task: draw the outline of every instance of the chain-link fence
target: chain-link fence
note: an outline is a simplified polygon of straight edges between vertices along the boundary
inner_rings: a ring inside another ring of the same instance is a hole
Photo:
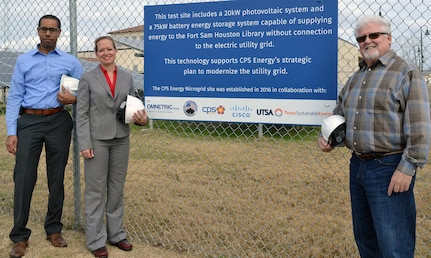
[[[346,257],[358,256],[352,233],[348,187],[348,150],[342,147],[330,154],[321,153],[314,143],[320,128],[311,126],[167,121],[156,120],[144,128],[132,126],[130,161],[125,193],[126,212],[125,226],[132,240],[200,256],[219,257]],[[183,3],[188,1],[159,0],[149,1],[86,1],[19,1],[1,0],[0,5],[1,18],[0,31],[0,85],[2,89],[2,101],[0,130],[4,141],[7,137],[4,117],[6,96],[15,59],[19,53],[34,48],[39,41],[36,30],[38,18],[49,13],[58,16],[63,24],[58,46],[78,56],[87,70],[94,65],[93,42],[96,37],[108,34],[115,38],[119,52],[118,64],[128,69],[134,74],[138,93],[142,94],[143,76],[143,11],[145,5]],[[364,14],[380,14],[392,21],[394,41],[393,47],[399,55],[413,60],[423,71],[430,85],[431,47],[431,6],[420,0],[392,1],[379,4],[374,1],[345,0],[339,1],[338,22],[338,79],[341,86],[357,67],[358,49],[354,40],[353,29],[357,19]],[[66,202],[63,222],[67,228],[82,230],[83,174],[82,161],[74,141],[66,178]],[[431,167],[428,163],[418,174],[415,188],[418,210],[417,257],[431,257],[431,213],[429,189],[431,185]],[[13,186],[12,173],[15,159],[4,148],[0,148],[0,199],[0,212],[12,216],[13,200]],[[42,157],[39,169],[40,175],[33,197],[31,215],[32,220],[43,221],[46,210],[45,164]]]

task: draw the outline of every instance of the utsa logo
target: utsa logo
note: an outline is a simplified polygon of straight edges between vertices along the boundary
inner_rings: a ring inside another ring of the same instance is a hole
[[[272,110],[270,109],[257,109],[257,115],[269,116],[273,116],[274,115]]]

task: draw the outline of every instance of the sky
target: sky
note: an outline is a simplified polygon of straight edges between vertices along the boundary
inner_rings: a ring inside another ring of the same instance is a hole
[[[94,38],[98,36],[105,35],[109,32],[143,24],[143,5],[168,4],[198,2],[210,2],[205,0],[120,0],[116,1],[104,0],[63,0],[53,1],[31,0],[0,0],[0,50],[25,51],[32,49],[39,41],[36,29],[38,20],[42,15],[51,13],[59,17],[63,23],[61,36],[58,43],[59,47],[67,51],[69,50],[70,20],[69,6],[71,2],[76,1],[77,10],[78,38],[78,51],[92,51]],[[418,49],[422,47],[425,63],[425,69],[431,68],[431,36],[424,35],[427,28],[431,33],[431,4],[425,4],[425,0],[388,0],[382,3],[378,3],[374,0],[340,0],[338,9],[339,15],[338,37],[355,44],[356,44],[353,34],[353,29],[358,18],[367,14],[380,14],[390,20],[393,26],[394,48],[398,54],[418,62],[419,56]],[[304,0],[294,0],[300,3]],[[246,0],[250,2],[259,0]],[[326,0],[315,0],[319,2]]]
[[[398,54],[408,58],[412,60],[419,59],[418,50],[422,44],[425,61],[424,67],[429,69],[431,65],[431,36],[425,36],[425,30],[431,31],[431,5],[423,0],[390,0],[383,3],[376,3],[377,1],[344,0],[339,2],[339,37],[355,43],[353,30],[357,19],[363,15],[374,14],[380,14],[391,22],[392,26],[392,32],[394,40],[392,47],[396,50]]]

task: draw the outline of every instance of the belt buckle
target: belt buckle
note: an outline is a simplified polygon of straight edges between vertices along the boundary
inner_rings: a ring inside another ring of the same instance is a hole
[[[371,156],[370,154],[357,152],[358,151],[354,151],[355,154],[360,160],[365,161],[370,160],[370,157],[373,157],[374,155]]]

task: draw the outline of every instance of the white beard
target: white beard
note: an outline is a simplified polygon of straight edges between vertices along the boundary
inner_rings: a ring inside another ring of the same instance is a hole
[[[380,57],[380,53],[378,49],[373,47],[371,49],[367,50],[364,51],[363,55],[364,59],[369,60],[376,60]]]

